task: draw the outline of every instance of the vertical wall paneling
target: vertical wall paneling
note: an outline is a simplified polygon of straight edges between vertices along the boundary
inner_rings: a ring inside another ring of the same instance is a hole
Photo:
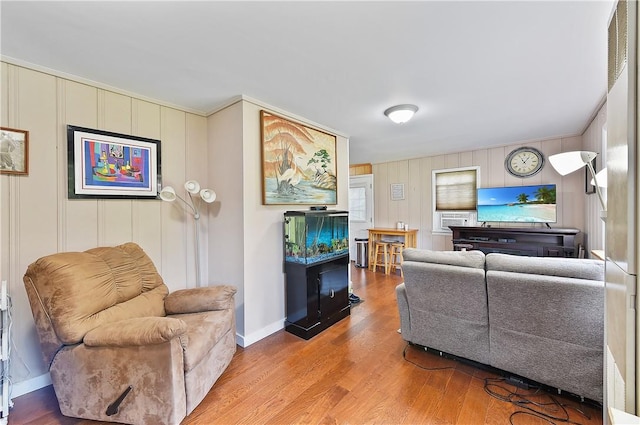
[[[421,213],[420,227],[417,235],[419,243],[416,245],[420,248],[431,249],[433,248],[431,234],[433,215],[431,207],[432,203],[432,171],[433,167],[432,162],[433,157],[426,157],[418,160],[420,169],[420,180],[416,183],[420,187],[419,191],[421,195],[420,205]]]
[[[194,219],[192,214],[182,202],[162,202],[161,206],[162,212],[162,271],[165,282],[171,290],[182,286],[191,287],[195,286],[195,263],[193,255],[188,255],[188,252],[193,253],[194,235]],[[185,198],[184,185],[186,180],[185,127],[186,118],[185,113],[171,108],[161,107],[161,125],[162,155],[163,185],[173,186],[177,194]]]
[[[409,216],[410,212],[409,207],[409,178],[408,180],[409,172],[409,161],[407,160],[397,162],[398,163],[396,178],[396,182],[404,185],[404,200],[396,201],[398,209],[397,214],[397,218],[395,222],[401,221],[408,224],[409,222]]]
[[[30,308],[22,282],[22,277],[27,266],[39,257],[56,251],[58,247],[58,179],[62,178],[57,153],[57,90],[55,77],[23,68],[16,68],[16,73],[10,84],[15,84],[16,98],[10,107],[15,116],[12,126],[29,131],[29,176],[12,177],[17,183],[11,198],[9,208],[10,213],[15,219],[10,223],[15,233],[10,242],[12,252],[11,261],[10,290],[12,298],[13,320],[12,334],[16,349],[12,351],[11,371],[12,381],[17,382],[46,372],[46,368],[42,363],[39,343],[33,331],[33,321]],[[23,364],[30,365],[28,370]]]
[[[185,129],[185,137],[186,155],[185,159],[187,166],[185,180],[195,180],[199,182],[202,188],[208,188],[216,191],[216,182],[210,181],[208,177],[208,157],[207,152],[208,148],[207,139],[207,122],[205,117],[196,116],[192,114],[186,114]],[[209,281],[208,264],[208,239],[206,236],[209,231],[209,222],[211,218],[212,209],[216,206],[201,202],[196,196],[196,200],[200,207],[199,235],[200,253],[200,274],[203,286],[207,286]],[[190,245],[195,249],[195,243]]]
[[[0,279],[8,279],[9,268],[11,263],[9,256],[11,252],[9,241],[10,228],[9,221],[9,212],[7,207],[0,209]],[[0,124],[3,126],[9,126],[9,115],[8,111],[9,107],[9,66],[4,63],[0,63]],[[0,175],[0,205],[6,206],[10,205],[10,199],[9,186],[12,179],[9,175]]]
[[[0,279],[8,280],[13,306],[13,339],[11,379],[14,385],[12,395],[16,397],[49,382],[36,334],[22,279],[27,266],[38,258],[60,251],[80,251],[101,245],[113,245],[132,240],[139,243],[151,257],[171,291],[194,285],[193,235],[190,231],[194,219],[177,204],[169,204],[156,200],[125,200],[67,199],[67,147],[66,128],[67,124],[162,140],[162,170],[165,180],[181,191],[188,169],[204,186],[209,186],[207,163],[200,155],[207,147],[207,126],[205,117],[194,115],[88,85],[0,61],[0,125],[29,131],[29,176],[0,175]],[[233,263],[238,257],[227,259]],[[215,214],[215,203],[210,213]],[[192,251],[186,249],[190,242]],[[242,134],[238,125],[236,132]]]
[[[504,147],[500,147],[496,148],[492,148],[488,150],[488,168],[486,173],[480,172],[487,177],[485,181],[484,179],[483,187],[493,187],[506,186],[506,178],[505,174],[507,174],[504,167],[504,162],[506,155],[511,151]]]
[[[373,169],[376,198],[375,227],[393,226],[398,221],[407,221],[403,214],[408,214],[411,227],[419,227],[418,240],[418,247],[427,249],[442,250],[452,250],[451,234],[434,233],[433,213],[432,172],[436,170],[472,166],[480,166],[480,187],[516,186],[555,183],[558,190],[558,221],[554,227],[575,227],[586,232],[584,217],[585,200],[584,187],[584,173],[579,172],[563,177],[556,173],[548,162],[539,174],[528,178],[520,178],[512,176],[505,170],[504,163],[506,155],[518,147],[530,146],[541,150],[546,156],[563,151],[582,149],[583,140],[581,136],[558,139],[535,141],[485,149],[393,162],[374,164]],[[407,198],[406,207],[389,206],[388,185],[392,182],[401,182],[405,183]],[[491,223],[491,225],[505,227],[514,226],[514,223]],[[518,226],[540,226],[540,224],[518,224]],[[414,226],[413,220],[419,220]]]
[[[390,185],[394,183],[398,183],[398,162],[388,162],[387,165],[387,185],[386,189],[387,211],[388,223],[389,221],[389,227],[395,227],[397,223],[398,219],[399,211],[399,201],[392,201],[390,197]]]
[[[132,234],[131,240],[141,245],[160,270],[162,263],[162,233],[161,206],[162,200],[132,200],[131,210]],[[161,114],[159,105],[133,98],[131,105],[132,119],[132,135],[153,139],[160,140],[160,152],[162,153],[163,144],[161,138]],[[160,172],[162,174],[162,158]]]
[[[488,179],[486,174],[488,171],[488,150],[484,149],[473,151],[471,164],[465,164],[465,166],[471,166],[475,165],[479,166],[478,179],[477,184],[481,187],[486,187],[485,183]]]
[[[56,162],[58,166],[57,191],[59,195],[58,200],[57,212],[58,210],[57,240],[58,244],[57,251],[67,251],[67,234],[66,230],[67,216],[67,203],[63,194],[67,193],[67,178],[68,172],[64,169],[67,162],[67,154],[66,143],[62,144],[66,139],[65,127],[60,123],[65,122],[66,118],[65,87],[65,81],[60,79],[56,79],[56,109],[57,115],[56,119],[57,125],[56,139],[57,151],[57,155]]]
[[[132,240],[132,200],[117,200],[103,200],[99,201],[100,212],[102,215],[103,228],[99,240],[100,245],[111,246],[126,242]],[[102,129],[128,135],[131,134],[132,123],[131,98],[127,96],[107,91],[104,94],[104,122]]]
[[[58,232],[65,234],[64,246],[59,250],[82,251],[99,245],[98,232],[98,201],[94,199],[68,199],[68,183],[67,136],[66,129],[67,125],[74,125],[94,129],[98,128],[98,89],[87,85],[61,79],[58,85],[62,90],[58,93],[61,112],[59,116],[59,139],[58,144],[61,172],[64,177],[61,179],[59,197],[60,201],[65,204],[64,210],[64,219]]]
[[[420,160],[418,159],[408,160],[408,169],[407,180],[405,186],[405,192],[407,197],[408,211],[408,215],[407,222],[412,229],[420,229],[422,224],[421,217],[421,197],[422,199],[420,179],[421,181],[420,168]]]

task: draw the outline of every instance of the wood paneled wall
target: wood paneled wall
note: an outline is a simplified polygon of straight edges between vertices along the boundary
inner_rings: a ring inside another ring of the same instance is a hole
[[[12,301],[14,348],[12,352],[11,380],[15,384],[36,379],[38,383],[23,385],[39,387],[47,368],[43,361],[22,279],[27,266],[41,256],[63,251],[81,251],[97,246],[113,245],[129,241],[138,242],[152,259],[171,291],[195,285],[194,240],[194,221],[178,203],[167,203],[157,200],[67,199],[67,141],[66,128],[68,124],[157,139],[161,140],[161,168],[163,183],[180,190],[186,179],[197,179],[204,187],[216,185],[207,180],[206,158],[207,145],[206,118],[123,94],[58,77],[19,66],[1,62],[1,125],[29,131],[29,176],[0,175],[0,213],[1,251],[0,279],[7,280]],[[207,258],[207,239],[201,238],[202,258]],[[207,281],[208,269],[202,264],[203,281]],[[202,214],[203,228],[209,219],[208,214]]]
[[[352,176],[368,174],[372,174],[372,165],[370,164],[354,164],[349,166],[349,175]]]
[[[432,170],[476,166],[480,167],[479,187],[513,186],[553,183],[557,185],[558,220],[554,227],[571,227],[585,231],[585,212],[584,173],[578,172],[562,177],[547,162],[542,171],[533,177],[523,179],[515,177],[506,172],[504,165],[505,158],[511,150],[523,146],[535,147],[544,153],[545,157],[557,153],[582,149],[582,136],[571,137],[522,143],[487,149],[481,149],[450,154],[383,163],[373,165],[375,200],[375,227],[394,227],[397,221],[408,223],[410,227],[419,229],[418,236],[418,248],[441,250],[452,250],[451,234],[433,233],[432,178]],[[405,200],[390,201],[390,187],[391,183],[403,183],[405,187]],[[507,223],[491,223],[504,227],[514,226]],[[529,226],[540,226],[531,223]]]

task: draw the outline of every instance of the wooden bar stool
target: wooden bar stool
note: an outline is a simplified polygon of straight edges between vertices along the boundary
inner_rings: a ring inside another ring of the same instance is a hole
[[[383,241],[376,241],[375,244],[373,268],[373,272],[377,271],[377,266],[384,267],[384,273],[389,275],[389,247],[390,243]]]
[[[390,247],[389,264],[390,272],[395,273],[395,269],[400,269],[401,275],[403,278],[403,273],[402,266],[403,258],[404,242],[393,242]]]

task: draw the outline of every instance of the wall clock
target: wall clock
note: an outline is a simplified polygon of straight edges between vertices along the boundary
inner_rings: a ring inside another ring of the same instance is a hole
[[[530,147],[520,147],[510,152],[505,159],[505,167],[508,172],[514,176],[523,178],[524,177],[530,177],[540,172],[544,165],[545,160],[543,154],[538,149]]]

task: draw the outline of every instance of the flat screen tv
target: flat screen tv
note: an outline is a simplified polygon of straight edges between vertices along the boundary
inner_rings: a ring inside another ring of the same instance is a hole
[[[518,186],[510,187],[477,188],[477,222],[517,222],[540,223],[555,223],[557,219],[556,184],[547,184],[543,185]]]

